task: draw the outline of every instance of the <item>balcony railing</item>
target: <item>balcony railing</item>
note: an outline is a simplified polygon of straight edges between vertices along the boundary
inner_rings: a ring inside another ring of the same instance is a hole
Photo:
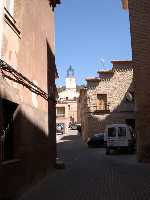
[[[110,113],[109,105],[106,105],[105,108],[103,108],[99,106],[93,106],[91,107],[91,111],[95,114],[105,114]]]
[[[65,113],[61,113],[63,114],[56,114],[56,117],[65,117]]]

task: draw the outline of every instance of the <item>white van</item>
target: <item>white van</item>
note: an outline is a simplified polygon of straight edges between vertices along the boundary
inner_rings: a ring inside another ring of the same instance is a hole
[[[131,152],[133,152],[135,145],[135,138],[133,134],[132,128],[130,127],[126,124],[110,124],[112,125],[107,125],[105,131],[106,150],[106,154],[110,154],[110,150],[113,149],[113,150],[120,149],[126,149],[130,151]]]

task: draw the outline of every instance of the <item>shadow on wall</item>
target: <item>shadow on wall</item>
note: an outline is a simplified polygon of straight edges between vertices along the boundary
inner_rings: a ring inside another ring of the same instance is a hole
[[[41,121],[35,117],[38,116],[42,113],[39,113],[28,106],[22,106],[24,107],[18,106],[14,114],[13,127],[10,132],[12,140],[12,158],[9,160],[4,160],[1,164],[1,187],[3,190],[2,194],[6,197],[11,197],[15,196],[19,191],[20,193],[22,188],[35,182],[46,174],[49,169],[52,168],[55,163],[53,148],[52,142],[48,136],[48,128],[46,131],[42,126],[46,125],[47,118],[47,114],[42,114],[41,117]],[[8,146],[5,146],[5,151],[7,151]],[[32,113],[32,115],[29,116],[29,113]]]
[[[126,99],[126,94],[125,94],[119,105],[112,111],[106,113],[104,112],[99,111],[98,113],[97,111],[92,113],[91,113],[87,105],[86,104],[87,115],[85,115],[86,117],[84,120],[84,124],[83,137],[84,141],[87,141],[87,138],[97,133],[104,132],[105,128],[107,124],[118,123],[130,123],[130,119],[131,120],[133,124],[133,128],[135,128],[135,122],[134,101],[130,101]],[[134,92],[134,83],[133,80],[129,87],[127,92],[135,93]]]
[[[55,66],[55,58],[53,53],[46,40],[47,54],[47,74],[48,112],[41,111],[23,103],[19,105],[17,104],[16,108],[12,114],[7,116],[8,120],[6,126],[6,120],[4,119],[5,107],[2,99],[12,104],[16,104],[8,100],[12,99],[9,94],[9,90],[12,90],[10,85],[8,90],[5,89],[5,86],[0,93],[1,98],[0,101],[0,130],[5,129],[11,122],[11,129],[9,125],[9,133],[10,135],[9,140],[0,143],[0,153],[1,157],[0,166],[0,199],[15,198],[21,194],[24,191],[32,184],[37,182],[46,175],[48,171],[54,167],[56,160],[56,118],[56,114],[55,89],[56,91],[55,82],[55,78],[57,73]],[[4,141],[4,132],[1,131],[0,133]],[[9,157],[3,155],[9,155]],[[10,143],[11,145],[12,148],[10,148]],[[10,152],[8,153],[6,151]]]
[[[55,61],[55,57],[48,42],[48,40],[46,40],[47,52],[47,81],[48,105],[48,128],[49,132],[48,136],[50,141],[51,141],[51,148],[52,152],[55,152],[54,157],[55,160],[56,158],[56,150],[57,152],[56,145],[56,95],[57,91],[55,81],[56,78],[58,78],[57,67],[56,69]]]

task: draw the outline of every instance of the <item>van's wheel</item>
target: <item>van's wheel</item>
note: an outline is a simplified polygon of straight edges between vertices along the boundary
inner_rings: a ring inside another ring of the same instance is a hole
[[[110,155],[110,148],[106,148],[106,155]]]

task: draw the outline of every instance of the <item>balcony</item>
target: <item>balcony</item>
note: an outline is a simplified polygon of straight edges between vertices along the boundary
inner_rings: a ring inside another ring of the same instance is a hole
[[[56,114],[56,117],[65,117],[65,114]]]
[[[105,108],[104,108],[97,106],[93,106],[89,108],[91,108],[91,112],[94,114],[98,115],[99,114],[106,114],[110,113],[109,105],[106,105]]]

